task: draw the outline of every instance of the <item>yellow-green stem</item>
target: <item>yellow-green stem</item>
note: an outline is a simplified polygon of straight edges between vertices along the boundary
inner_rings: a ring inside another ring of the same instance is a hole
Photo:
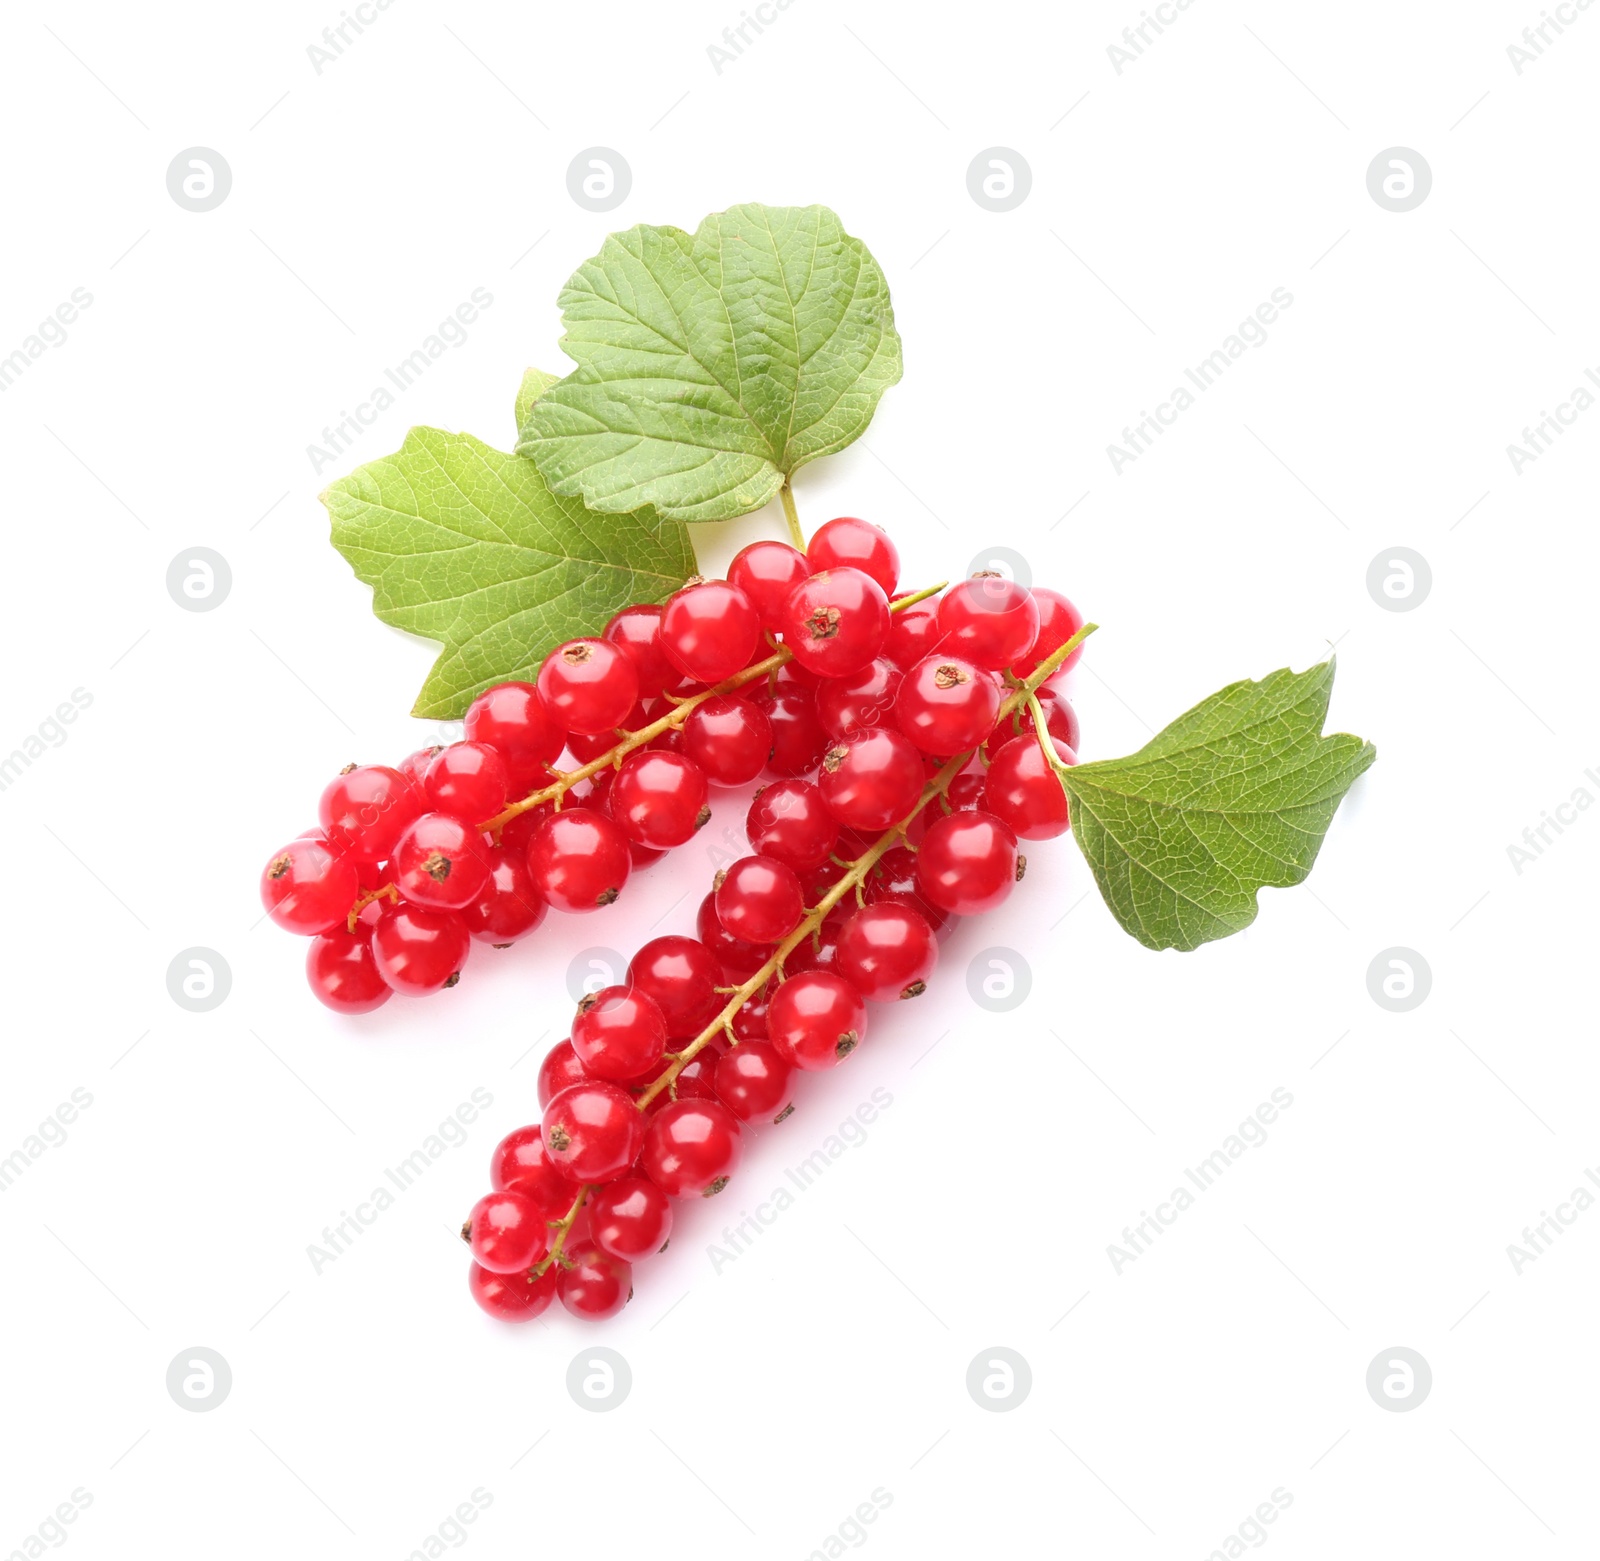
[[[583,1185],[580,1189],[573,1203],[558,1225],[557,1231],[546,1257],[534,1267],[533,1274],[541,1276],[559,1259],[573,1224],[592,1190],[591,1185]]]
[[[807,544],[799,519],[790,483],[787,477],[780,488],[780,496],[793,547],[804,553]]]

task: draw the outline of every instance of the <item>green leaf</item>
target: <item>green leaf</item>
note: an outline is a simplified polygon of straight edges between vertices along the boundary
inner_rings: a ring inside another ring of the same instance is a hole
[[[515,426],[519,431],[527,421],[531,408],[543,393],[560,381],[560,376],[549,374],[536,368],[531,367],[526,370],[515,401]]]
[[[901,378],[901,351],[884,274],[863,243],[845,233],[836,215],[823,206],[788,208],[750,204],[707,217],[692,236],[676,228],[642,225],[608,237],[599,253],[574,274],[559,297],[567,332],[561,344],[579,367],[534,404],[517,448],[535,459],[553,490],[611,514],[651,503],[665,516],[692,521],[723,521],[759,508],[804,464],[845,447],[863,433],[884,390]]]
[[[373,611],[386,623],[440,642],[444,647],[419,694],[413,715],[436,718],[459,718],[477,692],[501,680],[534,678],[545,653],[565,639],[597,634],[611,615],[630,602],[662,602],[694,572],[694,557],[685,528],[646,509],[624,516],[595,517],[576,500],[552,495],[532,461],[492,449],[469,435],[413,427],[399,453],[371,462],[330,485],[322,497],[332,519],[332,542],[374,592]]]
[[[1307,877],[1340,800],[1376,757],[1374,746],[1350,735],[1321,735],[1335,673],[1332,659],[1298,674],[1282,668],[1259,682],[1240,681],[1205,699],[1130,757],[1073,766],[1060,777],[1069,795],[1073,830],[1112,912],[1127,931],[1148,947],[1186,950],[1241,930],[1255,920],[1259,888],[1296,885]]]

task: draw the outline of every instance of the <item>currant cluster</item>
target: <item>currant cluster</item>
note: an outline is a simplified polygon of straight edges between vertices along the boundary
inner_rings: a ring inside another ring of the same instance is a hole
[[[505,1320],[531,1320],[558,1298],[572,1314],[597,1320],[617,1313],[632,1295],[632,1265],[667,1245],[678,1200],[720,1193],[739,1164],[744,1131],[790,1115],[797,1074],[837,1067],[866,1037],[871,1004],[912,999],[924,991],[953,920],[998,907],[1025,870],[1018,841],[1049,839],[1069,828],[1059,768],[1076,762],[1077,719],[1053,683],[1076,661],[1084,621],[1064,595],[984,574],[890,615],[899,559],[883,532],[849,517],[824,525],[803,554],[778,541],[745,548],[716,590],[740,597],[787,657],[754,704],[771,732],[765,768],[778,777],[755,792],[745,823],[751,853],[718,873],[697,914],[696,936],[659,936],[637,951],[621,982],[588,995],[538,1073],[542,1121],[516,1129],[493,1151],[489,1193],[473,1207],[461,1231],[471,1250],[470,1291],[486,1313]],[[692,584],[667,604],[661,624],[669,635],[681,603],[709,587]],[[703,682],[727,665],[708,655],[722,612],[697,669]],[[689,726],[681,742],[697,759]]]

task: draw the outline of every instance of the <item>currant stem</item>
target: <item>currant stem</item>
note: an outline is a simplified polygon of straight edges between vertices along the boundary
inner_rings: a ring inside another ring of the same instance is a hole
[[[361,893],[353,904],[346,921],[347,930],[352,936],[355,932],[359,916],[368,905],[381,898],[388,898],[392,904],[398,904],[400,899],[398,887],[393,883],[386,883],[379,888]]]
[[[780,496],[790,534],[792,545],[799,551],[803,553],[806,547],[806,539],[800,523],[790,483],[787,476],[780,489]]]
[[[592,1185],[584,1185],[580,1189],[572,1205],[560,1222],[556,1235],[545,1258],[536,1265],[532,1271],[535,1276],[542,1276],[559,1258],[573,1224],[592,1190]]]

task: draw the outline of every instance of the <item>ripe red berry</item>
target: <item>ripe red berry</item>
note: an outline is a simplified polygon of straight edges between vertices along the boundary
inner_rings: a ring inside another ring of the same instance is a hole
[[[697,1036],[725,1003],[715,989],[726,982],[719,960],[703,942],[687,937],[671,935],[651,940],[638,950],[627,968],[627,983],[653,1000],[663,1015],[669,1040],[676,1041]]]
[[[423,779],[423,789],[429,808],[474,823],[482,823],[497,815],[508,801],[510,782],[505,762],[498,751],[486,744],[463,741],[441,749],[429,764]]]
[[[868,1000],[884,1002],[920,996],[937,963],[938,946],[931,926],[916,910],[895,901],[881,901],[857,910],[845,924],[839,939],[837,972]]]
[[[984,572],[956,585],[939,600],[939,625],[943,635],[940,651],[950,651],[981,667],[996,670],[1007,667],[1028,655],[1039,629],[1039,608],[1028,589],[998,574]]]
[[[770,981],[747,999],[736,1012],[731,1022],[732,1034],[741,1044],[766,1038],[767,1017],[770,999]]]
[[[815,694],[818,720],[830,737],[843,737],[856,730],[893,724],[896,699],[904,675],[901,669],[886,656],[879,656],[858,671],[823,683]]]
[[[679,754],[645,749],[630,754],[610,785],[606,809],[630,839],[656,850],[666,850],[683,844],[710,819],[705,773],[690,759]]]
[[[591,1245],[590,1249],[577,1255],[573,1268],[561,1268],[557,1289],[562,1304],[572,1315],[591,1321],[603,1320],[617,1314],[632,1296],[631,1266],[606,1255]]]
[[[927,658],[908,671],[900,685],[896,705],[896,719],[900,730],[925,754],[950,756],[977,746],[993,731],[1001,700],[999,684],[993,675],[964,659],[939,653]]]
[[[814,782],[790,779],[763,787],[753,800],[746,818],[746,834],[753,851],[785,863],[801,874],[822,864],[833,850],[838,836],[838,823],[827,808],[820,789]]]
[[[495,1147],[490,1160],[490,1185],[495,1191],[512,1190],[532,1199],[547,1220],[563,1218],[576,1197],[580,1185],[571,1181],[551,1161],[545,1148],[540,1124],[530,1124],[513,1130]]]
[[[936,933],[949,922],[950,913],[925,898],[917,885],[917,853],[904,846],[896,846],[885,852],[870,869],[864,884],[864,894],[869,905],[890,902],[900,903],[916,911]]]
[[[871,577],[889,598],[894,595],[899,579],[900,561],[896,548],[886,532],[866,521],[852,517],[840,517],[824,523],[807,543],[806,557],[812,571],[819,571],[850,567],[861,571]]]
[[[678,672],[667,659],[661,644],[662,606],[641,604],[624,608],[610,620],[603,631],[603,637],[624,650],[634,661],[641,698],[655,698],[670,684],[678,680]]]
[[[384,907],[371,934],[373,956],[385,983],[404,996],[422,996],[455,984],[469,951],[470,937],[461,916],[454,911],[404,904]]]
[[[494,1191],[484,1196],[473,1207],[461,1232],[469,1242],[474,1260],[482,1267],[496,1273],[524,1272],[545,1257],[549,1247],[549,1238],[545,1215],[533,1199],[517,1191]]]
[[[729,695],[711,697],[689,714],[683,725],[683,750],[704,772],[709,782],[722,786],[740,786],[748,783],[761,773],[771,755],[773,743],[771,724],[766,714],[750,699]]]
[[[721,1191],[738,1166],[742,1152],[741,1131],[737,1119],[718,1101],[679,1099],[652,1116],[644,1141],[642,1161],[644,1172],[665,1192],[675,1197],[711,1196]]]
[[[988,812],[956,812],[934,821],[926,832],[917,857],[917,885],[923,897],[956,915],[971,915],[996,909],[1006,898],[1023,870],[1024,860],[1018,855],[1016,836],[1009,826]]]
[[[631,1176],[607,1184],[596,1191],[586,1206],[590,1214],[591,1241],[608,1257],[631,1264],[658,1251],[669,1241],[672,1227],[672,1206],[669,1198],[656,1184],[641,1176]]]
[[[886,595],[876,581],[856,568],[838,568],[814,575],[793,588],[783,607],[781,626],[784,641],[802,667],[822,677],[840,677],[859,670],[878,656],[888,636],[890,617]]]
[[[553,1098],[570,1086],[587,1081],[589,1077],[574,1049],[570,1039],[562,1039],[547,1053],[540,1067],[537,1078],[537,1092],[541,1110],[547,1108]]]
[[[781,684],[774,693],[757,695],[756,702],[767,716],[772,734],[771,756],[767,768],[773,773],[783,777],[799,776],[815,768],[828,744],[828,738],[817,716],[813,692],[808,688]]]
[[[608,640],[589,638],[568,641],[547,654],[538,675],[538,691],[548,711],[567,732],[585,735],[608,733],[620,725],[639,699],[638,668],[629,653]]]
[[[534,685],[523,682],[509,682],[494,686],[479,695],[468,709],[464,723],[466,740],[487,744],[497,750],[505,761],[513,795],[522,795],[536,787],[546,777],[548,765],[559,755],[565,740],[564,731],[546,709]]]
[[[1028,678],[1044,659],[1073,637],[1084,624],[1084,616],[1070,600],[1060,593],[1046,588],[1035,588],[1032,593],[1039,616],[1039,629],[1030,651],[1013,663],[1013,670],[1019,678]],[[1080,644],[1047,682],[1070,670],[1081,657],[1083,648]]]
[[[570,913],[585,913],[615,902],[632,869],[627,837],[613,819],[589,808],[568,808],[541,819],[528,845],[528,864],[536,888],[552,907]]]
[[[435,744],[415,751],[402,760],[397,767],[402,775],[409,781],[416,790],[420,799],[424,794],[422,789],[426,770],[434,758],[443,751],[443,745]]]
[[[501,1321],[516,1322],[530,1321],[542,1314],[555,1298],[561,1270],[554,1265],[542,1275],[522,1274],[497,1274],[473,1262],[469,1271],[469,1288],[474,1300],[488,1315]]]
[[[755,855],[739,859],[721,874],[715,892],[716,913],[723,927],[733,936],[749,943],[777,943],[796,927],[805,910],[800,881],[792,868],[774,859]]]
[[[697,910],[697,934],[699,939],[713,954],[729,979],[722,984],[740,984],[763,965],[772,953],[772,946],[752,944],[734,936],[723,927],[715,907],[715,890],[705,896]]]
[[[756,607],[762,626],[775,633],[780,628],[782,607],[793,587],[812,573],[814,566],[808,563],[807,556],[785,543],[773,540],[763,540],[749,544],[736,555],[728,569],[728,581],[740,588]]]
[[[1046,761],[1034,733],[1013,738],[996,753],[987,774],[983,807],[1009,826],[1019,838],[1037,840],[1055,838],[1069,829],[1068,801],[1063,786]],[[1057,757],[1070,766],[1077,763],[1076,756],[1070,748],[1052,738]]]
[[[717,1060],[714,1079],[718,1099],[741,1121],[777,1120],[789,1113],[791,1066],[770,1043],[756,1038],[731,1049]]]
[[[572,1045],[589,1076],[621,1084],[642,1078],[660,1063],[667,1043],[667,1026],[661,1010],[650,996],[632,987],[610,986],[585,996],[579,1003],[571,1034]]]
[[[340,925],[314,938],[307,949],[306,971],[311,990],[324,1005],[337,1012],[354,1015],[369,1012],[379,1007],[392,996],[392,991],[379,972],[371,947],[369,927],[359,925],[353,935]]]
[[[391,866],[395,882],[406,901],[437,909],[458,909],[472,903],[482,892],[489,881],[489,863],[483,837],[475,828],[450,814],[426,812],[409,827],[396,846]]]
[[[684,675],[706,684],[718,683],[747,666],[760,640],[761,626],[756,607],[742,590],[726,581],[709,580],[692,583],[675,593],[666,604],[662,621],[662,647],[669,661]]]
[[[817,782],[828,810],[842,823],[856,830],[879,832],[905,816],[919,798],[925,780],[921,756],[906,737],[895,731],[881,728],[853,733],[849,739],[836,742],[825,753]]]
[[[301,836],[274,854],[263,871],[260,883],[261,902],[273,921],[285,930],[312,937],[344,923],[360,890],[357,863],[352,856],[338,852],[324,840]]]
[[[785,974],[792,978],[804,972],[823,972],[838,975],[838,939],[851,912],[849,905],[841,904],[834,907],[824,918],[821,924],[798,944],[786,961]],[[768,1020],[770,1037],[771,1009],[769,1001]]]
[[[329,782],[319,801],[318,815],[330,847],[368,861],[382,861],[389,856],[402,833],[423,811],[422,798],[410,780],[398,770],[383,765],[351,766]]]
[[[938,624],[938,601],[924,601],[903,609],[892,615],[891,629],[883,653],[904,671],[908,671],[920,661],[938,649],[943,635]]]
[[[861,995],[841,976],[818,969],[796,974],[780,986],[771,1001],[768,1017],[769,1040],[784,1060],[805,1071],[819,1071],[835,1066],[858,1045],[866,1032],[867,1012]]]
[[[460,914],[472,938],[498,947],[504,947],[532,933],[544,920],[548,908],[534,883],[524,851],[484,845],[482,851],[488,866],[488,880],[475,899],[460,909]]]
[[[644,1119],[629,1094],[614,1083],[593,1081],[571,1086],[553,1098],[542,1117],[543,1136],[551,1161],[571,1180],[586,1183],[610,1181],[623,1174],[637,1157],[643,1138]]]
[[[1035,692],[1044,715],[1047,731],[1059,741],[1076,752],[1079,746],[1081,731],[1080,721],[1071,702],[1055,688],[1047,683]],[[991,760],[996,752],[1016,735],[1033,734],[1034,724],[1030,710],[1024,704],[1000,721],[984,745],[985,756]]]

